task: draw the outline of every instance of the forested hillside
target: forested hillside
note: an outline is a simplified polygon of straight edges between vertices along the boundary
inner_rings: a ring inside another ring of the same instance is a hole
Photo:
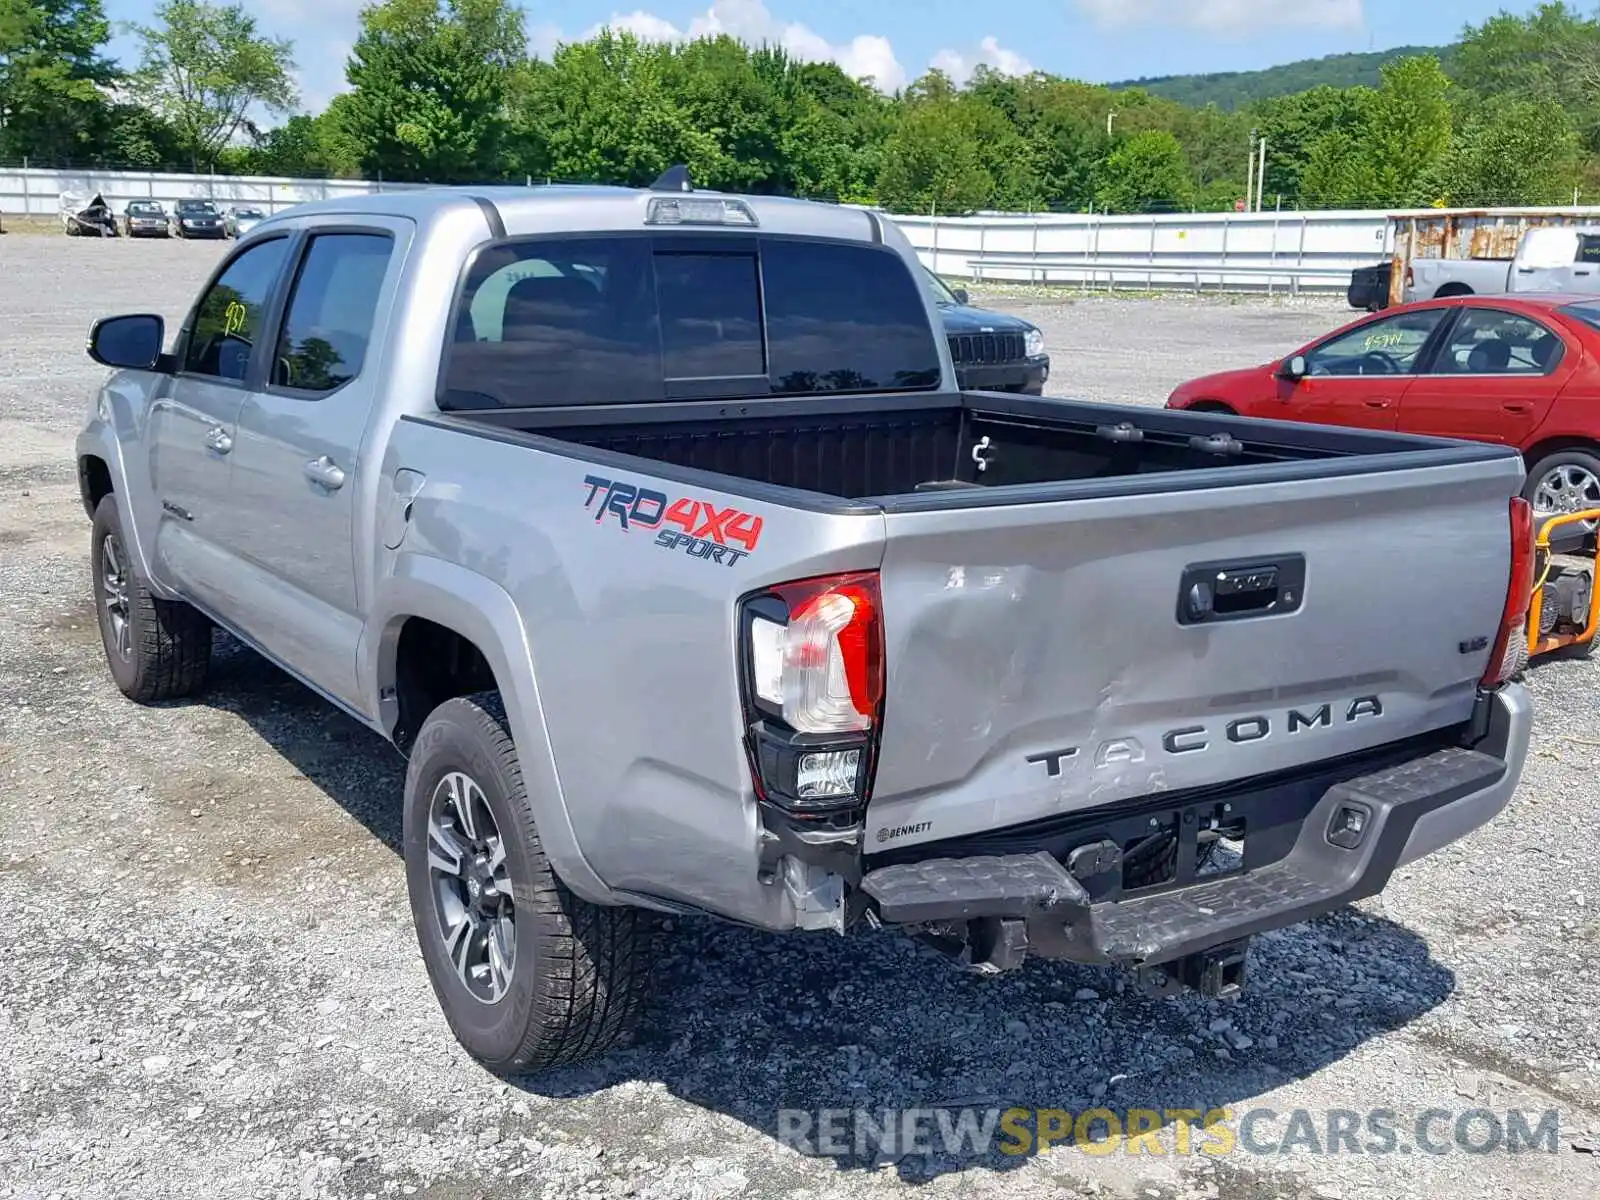
[[[528,54],[523,10],[508,0],[382,0],[367,7],[346,70],[348,86],[323,112],[303,112],[293,87],[294,45],[261,35],[250,7],[195,0],[163,0],[136,34],[142,55],[131,70],[108,58],[111,29],[100,0],[0,0],[0,162],[461,182],[564,180],[642,184],[681,161],[701,186],[880,203],[895,211],[1232,209],[1243,201],[1254,129],[1267,138],[1266,206],[1337,207],[1555,203],[1600,190],[1600,22],[1558,2],[1524,16],[1500,15],[1467,32],[1447,54],[1415,53],[1378,65],[1335,58],[1232,79],[1237,90],[1264,89],[1263,77],[1309,87],[1275,96],[1256,91],[1232,108],[1206,91],[1189,92],[1190,104],[1163,94],[1184,80],[1113,89],[1037,73],[1018,78],[981,68],[963,87],[934,70],[892,96],[840,69],[721,37],[665,44],[605,32],[541,58]]]
[[[1369,53],[1340,54],[1293,62],[1259,70],[1148,77],[1109,85],[1115,90],[1141,89],[1153,95],[1196,109],[1212,104],[1227,110],[1239,109],[1259,101],[1322,87],[1345,88],[1360,86],[1375,88],[1381,83],[1381,67],[1403,58],[1431,54],[1439,58],[1447,70],[1455,47],[1422,47],[1410,46]]]

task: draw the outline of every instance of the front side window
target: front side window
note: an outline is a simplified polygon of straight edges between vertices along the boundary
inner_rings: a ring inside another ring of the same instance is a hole
[[[1422,350],[1449,310],[1431,309],[1400,314],[1364,324],[1356,329],[1322,344],[1306,355],[1308,372],[1312,376],[1351,376],[1404,374],[1412,371]]]
[[[252,352],[260,332],[265,309],[285,260],[288,241],[280,237],[250,246],[231,261],[201,299],[195,311],[192,329],[184,352],[183,371],[233,382],[244,381]]]
[[[862,245],[749,237],[666,237],[601,236],[506,243],[483,252],[469,268],[457,306],[440,402],[444,408],[525,407],[641,402],[673,396],[796,394],[827,391],[928,389],[939,385],[939,357],[919,282],[895,253]]]
[[[1555,334],[1537,321],[1518,314],[1490,309],[1473,308],[1463,312],[1431,370],[1433,374],[1503,375],[1543,375],[1554,369],[1562,357],[1563,344]]]
[[[302,260],[287,305],[270,377],[274,386],[323,394],[333,391],[360,374],[366,357],[380,295],[393,245],[388,235],[376,233],[337,233],[312,236]]]

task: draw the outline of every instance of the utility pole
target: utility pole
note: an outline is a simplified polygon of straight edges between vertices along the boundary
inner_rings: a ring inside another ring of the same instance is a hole
[[[1259,151],[1260,159],[1256,174],[1257,191],[1256,204],[1256,211],[1262,211],[1263,206],[1267,143],[1267,139],[1263,135],[1259,143]]]
[[[1247,184],[1245,200],[1245,209],[1247,213],[1251,211],[1254,203],[1255,187],[1254,173],[1256,158],[1255,144],[1258,130],[1252,129],[1250,133],[1250,143],[1247,158]]]

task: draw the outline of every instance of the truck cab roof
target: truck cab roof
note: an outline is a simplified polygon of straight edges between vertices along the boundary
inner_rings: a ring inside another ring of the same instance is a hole
[[[681,192],[611,186],[550,184],[531,187],[441,187],[347,197],[300,204],[271,219],[271,223],[333,220],[340,217],[375,215],[407,218],[425,227],[476,208],[508,237],[577,229],[599,233],[648,228],[652,202],[678,200],[698,203],[724,201],[750,212],[756,224],[703,225],[698,221],[682,225],[728,232],[744,231],[868,242],[884,242],[884,220],[871,210],[783,197],[738,195],[700,190]]]

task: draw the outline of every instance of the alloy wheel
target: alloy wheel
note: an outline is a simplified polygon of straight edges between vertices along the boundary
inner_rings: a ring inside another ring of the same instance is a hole
[[[124,661],[130,660],[132,655],[132,632],[129,596],[129,579],[123,551],[115,535],[109,533],[101,542],[101,604],[111,641],[118,656]]]
[[[516,934],[515,909],[504,842],[481,787],[466,773],[452,770],[441,779],[430,800],[428,821],[428,862],[437,928],[460,983],[474,999],[483,1004],[497,1004],[508,991],[516,964]]]

